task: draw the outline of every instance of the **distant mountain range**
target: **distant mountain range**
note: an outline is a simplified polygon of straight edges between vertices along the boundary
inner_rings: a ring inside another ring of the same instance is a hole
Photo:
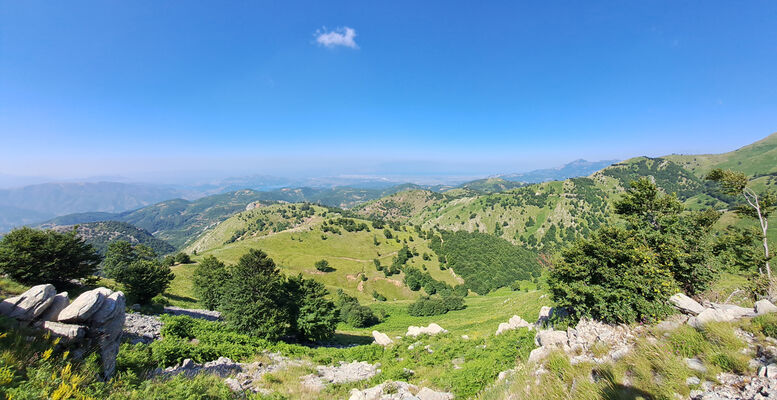
[[[571,178],[587,176],[593,173],[616,163],[621,160],[586,161],[588,160],[578,159],[562,166],[558,168],[540,169],[522,173],[518,173],[502,175],[498,177],[508,181],[531,183],[538,183],[557,180],[562,180]]]
[[[255,196],[255,200],[296,202],[303,201],[316,202],[324,205],[346,208],[396,192],[412,188],[444,192],[457,187],[485,193],[499,192],[530,183],[584,176],[613,163],[609,161],[590,162],[583,160],[578,160],[558,168],[537,170],[519,174],[512,174],[466,182],[462,184],[420,185],[405,183],[381,177],[365,176],[350,176],[291,179],[262,175],[228,178],[216,182],[190,185],[168,185],[116,182],[46,183],[8,189],[0,189],[0,234],[14,227],[39,223],[60,216],[86,213],[86,220],[78,219],[82,223],[121,217],[114,216],[161,202],[176,199],[192,201],[206,197],[249,189],[263,194]]]

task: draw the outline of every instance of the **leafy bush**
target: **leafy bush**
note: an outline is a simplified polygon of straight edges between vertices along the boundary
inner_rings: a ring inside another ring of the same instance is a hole
[[[112,276],[117,282],[122,284],[127,292],[127,296],[134,301],[143,304],[147,304],[156,296],[164,292],[175,277],[170,268],[170,267],[155,261],[138,260],[133,262]]]
[[[65,283],[72,279],[79,279],[84,278],[94,273],[100,260],[93,247],[76,236],[76,232],[60,233],[50,230],[43,231],[24,227],[10,232],[0,240],[0,271],[15,281],[28,285],[51,283],[58,285]]]
[[[373,290],[372,295],[373,298],[379,301],[383,302],[387,301],[387,299],[386,297],[375,290]]]
[[[334,268],[330,267],[329,263],[327,260],[321,259],[323,260],[316,261],[314,265],[317,270],[323,272],[331,272],[335,270]]]
[[[569,310],[573,318],[577,319],[587,317],[611,323],[657,320],[671,313],[672,309],[667,303],[668,298],[677,291],[675,282],[670,272],[658,263],[654,254],[641,239],[629,231],[616,227],[605,227],[596,232],[591,238],[579,241],[563,252],[563,261],[551,269],[548,281],[549,288],[556,305]]]
[[[371,326],[379,322],[373,311],[369,307],[361,305],[356,298],[349,295],[340,289],[338,289],[337,296],[336,305],[339,312],[339,319],[350,326],[358,328]]]
[[[175,262],[181,264],[189,264],[192,262],[190,257],[187,253],[181,252],[180,252],[175,255]]]
[[[287,281],[286,288],[289,298],[293,299],[294,305],[292,309],[293,319],[292,331],[298,339],[305,341],[319,341],[331,338],[334,334],[338,318],[338,313],[334,303],[325,297],[329,294],[322,283],[309,279],[304,279],[301,274]]]
[[[465,308],[463,298],[456,296],[451,295],[447,296],[430,298],[432,297],[424,297],[420,298],[409,306],[408,307],[408,314],[412,316],[428,316],[445,314],[449,311],[458,310]]]
[[[224,263],[212,256],[207,256],[198,264],[194,271],[193,276],[194,290],[203,305],[210,310],[214,310],[219,306],[224,290],[223,284],[227,281],[229,274]]]

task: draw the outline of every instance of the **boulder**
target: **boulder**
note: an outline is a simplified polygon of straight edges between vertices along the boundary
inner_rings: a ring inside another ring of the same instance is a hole
[[[748,308],[735,305],[731,304],[717,304],[713,303],[712,305],[714,309],[720,310],[724,314],[728,321],[740,319],[746,317],[752,317],[756,316],[756,311],[752,308]]]
[[[548,306],[543,306],[539,312],[538,318],[536,323],[537,325],[541,325],[545,323],[549,320],[552,315],[554,309]]]
[[[68,306],[59,313],[58,320],[60,322],[86,322],[101,306],[105,299],[105,296],[102,291],[96,289],[83,293]]]
[[[562,347],[568,346],[568,337],[567,332],[563,331],[549,330],[541,330],[543,331],[538,331],[535,337],[535,345],[542,347],[549,347],[553,346]]]
[[[349,400],[370,400],[393,399],[414,400],[419,398],[412,394],[417,390],[417,386],[401,381],[386,381],[376,386],[362,390],[356,389],[351,389]]]
[[[540,347],[533,349],[530,353],[528,360],[529,362],[536,363],[547,357],[551,353],[552,349],[549,347]]]
[[[678,309],[682,312],[686,314],[697,315],[704,311],[704,307],[693,299],[682,293],[678,293],[670,297],[669,301]]]
[[[43,284],[34,286],[20,295],[21,299],[15,306],[12,312],[8,314],[9,317],[25,321],[30,321],[42,313],[51,302],[50,300],[56,293],[54,286],[50,284]]]
[[[452,393],[444,392],[438,392],[428,388],[424,387],[417,392],[416,397],[420,400],[452,400],[454,397]]]
[[[125,298],[122,292],[118,291],[118,292],[111,293],[106,297],[101,306],[90,318],[90,321],[94,324],[103,324],[117,315],[120,311],[123,312],[125,305]]]
[[[22,300],[22,296],[16,296],[7,298],[0,302],[0,315],[8,316],[12,312],[15,310],[17,304]]]
[[[372,330],[372,335],[376,343],[384,347],[392,344],[393,340],[390,339],[388,335],[385,334],[375,330]]]
[[[522,319],[520,316],[515,315],[506,323],[500,323],[495,335],[499,335],[504,332],[508,330],[512,330],[523,327],[527,328],[531,330],[533,327],[533,325]]]
[[[73,341],[83,339],[86,333],[86,327],[81,325],[68,324],[50,321],[45,321],[43,324],[43,328],[51,332],[55,336],[61,337],[67,341]]]
[[[39,317],[39,321],[57,321],[60,312],[64,309],[69,305],[69,300],[67,292],[63,292],[56,295],[51,298],[52,300],[48,307]]]
[[[408,332],[407,330],[406,336],[415,337],[424,334],[431,335],[435,335],[441,333],[447,333],[448,331],[444,329],[436,323],[432,323],[425,327],[420,327],[412,326],[408,327]]]
[[[777,312],[777,306],[768,300],[764,299],[756,302],[754,308],[757,315],[761,315],[769,313]]]

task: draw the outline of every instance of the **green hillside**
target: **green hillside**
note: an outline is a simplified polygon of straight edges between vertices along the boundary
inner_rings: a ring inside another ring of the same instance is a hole
[[[71,230],[76,228],[78,236],[82,237],[85,241],[95,247],[99,254],[104,255],[107,250],[108,246],[111,242],[123,240],[134,244],[141,244],[150,247],[159,255],[164,255],[172,252],[176,249],[171,245],[162,240],[155,237],[145,230],[136,227],[128,223],[113,221],[102,221],[76,225],[62,226],[54,226],[52,229],[62,232]]]
[[[374,290],[390,299],[408,299],[418,297],[422,292],[413,292],[404,285],[404,273],[388,276],[376,268],[375,259],[383,266],[390,266],[400,250],[405,246],[414,254],[405,265],[427,271],[435,279],[453,285],[463,283],[462,279],[457,279],[451,270],[441,270],[438,259],[429,247],[429,241],[417,232],[404,226],[394,230],[389,227],[375,228],[375,223],[365,219],[349,219],[345,214],[328,208],[306,204],[279,204],[242,212],[231,217],[193,242],[185,251],[197,252],[198,256],[213,255],[226,263],[234,263],[251,248],[257,248],[267,252],[286,274],[302,274],[320,281],[332,291],[340,288],[363,300],[371,299]],[[322,259],[327,260],[334,271],[322,272],[317,270],[313,264]],[[341,221],[353,220],[353,225]],[[387,238],[386,229],[391,237]]]
[[[741,171],[751,176],[757,176],[768,175],[777,173],[777,132],[761,140],[728,153],[699,155],[671,155],[663,157],[680,165],[702,178],[710,170],[717,168],[732,169]]]

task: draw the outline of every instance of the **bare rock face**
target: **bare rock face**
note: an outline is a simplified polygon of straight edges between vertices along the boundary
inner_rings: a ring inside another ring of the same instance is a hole
[[[563,348],[568,346],[568,339],[567,332],[563,331],[548,330],[538,331],[535,337],[535,345],[542,347],[559,347]]]
[[[328,384],[338,384],[354,382],[365,380],[371,378],[381,372],[377,365],[370,364],[366,362],[360,362],[354,361],[350,363],[346,363],[341,361],[339,366],[318,366],[316,374],[307,375],[302,378],[303,385],[315,390],[321,390]]]
[[[444,329],[436,323],[431,323],[426,327],[422,327],[412,326],[408,327],[408,332],[407,330],[406,336],[415,337],[424,334],[430,335],[434,335],[442,333],[447,333],[448,331]]]
[[[671,296],[669,300],[675,308],[686,314],[697,315],[704,311],[704,307],[693,299],[682,293],[678,293],[672,296]]]
[[[373,330],[372,333],[374,339],[376,343],[384,347],[392,344],[393,340],[389,338],[389,336],[385,334],[375,330]]]
[[[52,300],[48,307],[38,318],[41,321],[57,321],[60,313],[63,310],[69,305],[69,300],[67,291],[57,294],[51,298]]]
[[[77,298],[59,314],[58,321],[67,323],[76,322],[85,322],[101,307],[106,297],[103,292],[96,289],[82,293],[78,298]]]
[[[67,341],[75,341],[83,339],[86,333],[86,327],[79,325],[60,323],[59,322],[45,321],[42,326],[45,329],[49,331],[54,335],[62,338]]]
[[[0,304],[0,315],[8,316],[12,312],[15,310],[17,304],[22,300],[22,295],[19,296],[11,297],[3,300]]]
[[[17,303],[13,309],[7,316],[18,320],[29,321],[41,314],[51,302],[51,298],[56,294],[55,286],[48,284],[34,286],[19,296],[22,298]]]
[[[768,300],[764,299],[756,302],[754,308],[757,315],[762,315],[764,314],[777,312],[777,306]]]

